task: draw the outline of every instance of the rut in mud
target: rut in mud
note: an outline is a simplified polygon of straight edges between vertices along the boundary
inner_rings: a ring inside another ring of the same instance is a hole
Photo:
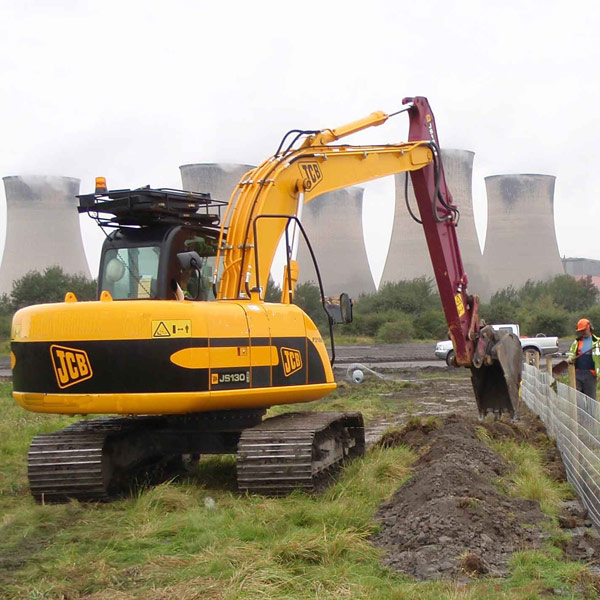
[[[471,416],[453,414],[443,419],[437,428],[410,423],[402,432],[382,437],[381,444],[406,444],[420,453],[410,478],[378,512],[377,518],[381,526],[373,541],[385,551],[384,564],[398,571],[422,579],[485,575],[501,576],[507,573],[510,557],[519,550],[539,548],[548,541],[548,529],[543,526],[549,519],[542,512],[536,501],[510,497],[502,492],[496,481],[510,470],[509,464],[478,437],[477,427],[483,425]],[[490,436],[545,443],[548,474],[564,482],[564,471],[557,450],[547,442],[543,425],[534,415],[529,414],[518,424],[490,422],[484,425]],[[600,559],[600,540],[588,534],[577,534],[562,548],[567,558],[593,562]],[[585,514],[575,502],[560,520],[564,527],[591,526]]]

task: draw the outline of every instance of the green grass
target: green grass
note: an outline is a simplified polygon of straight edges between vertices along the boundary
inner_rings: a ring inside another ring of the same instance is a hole
[[[485,429],[479,428],[479,437],[495,451],[506,459],[512,466],[511,473],[500,482],[507,493],[513,496],[537,501],[545,514],[553,518],[558,516],[562,502],[574,496],[571,486],[566,482],[557,482],[547,475],[544,469],[543,449],[526,443],[513,440],[492,440]]]
[[[235,459],[230,456],[203,459],[190,477],[144,490],[133,497],[105,505],[73,503],[62,505],[37,506],[28,495],[26,480],[26,454],[29,441],[38,432],[60,428],[73,419],[28,413],[16,406],[8,396],[9,385],[0,387],[0,473],[0,599],[78,599],[109,600],[142,599],[245,599],[347,599],[388,600],[407,599],[438,600],[466,598],[517,599],[538,598],[557,588],[566,598],[595,597],[594,581],[582,564],[562,562],[558,548],[515,554],[512,575],[507,579],[481,578],[468,584],[453,582],[417,582],[381,567],[379,551],[368,540],[378,527],[373,517],[380,503],[390,496],[408,475],[415,456],[405,447],[371,450],[365,459],[352,462],[334,486],[314,497],[299,493],[274,499],[235,493]],[[364,402],[376,411],[389,409],[376,397],[388,384],[376,381],[371,387],[345,390],[334,402],[348,401],[353,407],[361,401],[357,390],[364,390]],[[512,448],[514,464],[537,463],[526,451]]]
[[[10,396],[12,389],[12,383],[0,382],[0,408],[2,417],[0,421],[0,511],[15,498],[28,498],[28,491],[26,473],[26,457],[28,448],[32,439],[36,434],[50,432],[65,426],[78,419],[56,415],[45,415],[26,411],[16,404]]]

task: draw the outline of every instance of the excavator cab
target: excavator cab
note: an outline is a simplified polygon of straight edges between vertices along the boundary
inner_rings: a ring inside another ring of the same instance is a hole
[[[103,243],[98,280],[98,299],[103,292],[108,292],[113,300],[134,300],[143,299],[170,300],[174,299],[215,300],[211,282],[216,259],[221,208],[227,203],[211,199],[210,195],[169,189],[153,189],[146,187],[133,190],[108,191],[104,187],[92,194],[78,196],[80,201],[79,212],[88,214],[104,228],[114,228]]]
[[[160,299],[177,299],[176,291],[178,285],[186,299],[199,300],[215,300],[210,283],[214,267],[216,251],[216,239],[203,235],[202,231],[179,226],[164,226],[158,225],[140,229],[120,228],[108,236],[103,245],[99,270],[98,289],[98,298],[103,291],[108,291],[114,300]],[[196,257],[193,265],[189,258],[193,253]]]

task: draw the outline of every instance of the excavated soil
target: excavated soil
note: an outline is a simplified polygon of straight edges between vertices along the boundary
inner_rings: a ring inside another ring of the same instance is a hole
[[[423,580],[444,578],[461,579],[488,575],[503,576],[507,574],[510,560],[515,552],[553,543],[561,548],[565,560],[581,561],[589,565],[600,590],[600,539],[585,510],[577,499],[564,503],[558,522],[566,535],[550,540],[545,516],[536,501],[509,497],[497,481],[510,470],[510,465],[478,438],[477,427],[484,427],[491,438],[528,442],[535,445],[543,452],[545,473],[557,481],[566,481],[565,469],[556,446],[548,439],[544,425],[536,415],[521,407],[519,420],[515,423],[506,420],[477,422],[477,411],[468,374],[465,370],[445,368],[441,361],[440,367],[390,368],[372,366],[380,375],[410,384],[380,392],[389,411],[386,416],[371,421],[367,430],[367,443],[389,445],[404,444],[414,449],[420,458],[413,464],[411,476],[377,512],[380,529],[372,542],[384,551],[384,563],[397,571]],[[388,345],[379,350],[378,360],[423,359],[426,348],[402,345],[397,348]],[[348,359],[365,362],[378,348],[347,348]],[[348,374],[340,370],[341,394],[352,391],[353,384],[348,382]],[[437,424],[433,424],[427,417],[436,417]]]
[[[565,475],[557,449],[547,440],[543,424],[534,414],[524,411],[520,422],[515,424],[501,421],[480,423],[470,415],[453,414],[443,417],[438,426],[412,422],[401,431],[384,435],[378,443],[384,445],[406,444],[419,454],[410,478],[377,513],[381,529],[372,541],[385,552],[384,563],[391,568],[419,579],[464,578],[486,575],[503,576],[507,574],[509,560],[516,551],[539,548],[548,541],[544,523],[548,521],[536,501],[510,497],[502,492],[497,480],[511,468],[506,461],[478,438],[477,427],[484,426],[491,437],[521,440],[540,445],[544,449],[548,474],[560,481],[564,481]],[[566,504],[560,519],[561,525],[576,532],[562,547],[565,558],[593,563],[600,560],[600,542],[578,501]]]

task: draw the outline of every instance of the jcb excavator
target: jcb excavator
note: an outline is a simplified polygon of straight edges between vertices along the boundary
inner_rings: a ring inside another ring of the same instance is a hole
[[[27,307],[15,313],[12,330],[13,397],[28,411],[67,414],[116,414],[122,416],[82,421],[55,433],[38,435],[30,446],[28,472],[31,493],[40,501],[107,500],[130,486],[133,479],[150,466],[185,455],[236,453],[239,489],[279,495],[296,488],[313,490],[348,459],[364,454],[364,428],[361,413],[296,412],[262,420],[268,406],[306,402],[328,395],[336,387],[332,370],[334,343],[331,358],[316,325],[292,300],[298,272],[293,256],[302,225],[298,216],[304,203],[325,192],[400,172],[410,172],[424,230],[458,365],[470,368],[479,414],[516,412],[521,370],[521,349],[518,339],[509,334],[502,337],[479,321],[477,296],[469,295],[456,236],[458,213],[446,184],[433,114],[425,97],[404,99],[410,122],[408,143],[351,146],[335,142],[365,128],[381,125],[391,116],[380,112],[336,129],[288,132],[274,156],[244,175],[226,204],[205,194],[150,188],[108,191],[100,181],[94,194],[80,196],[80,212],[89,213],[102,227],[113,227],[103,246],[99,272],[97,302],[81,302],[70,292],[63,303]],[[264,302],[267,282],[276,247],[285,234],[287,255],[281,303]],[[352,303],[344,293],[336,302],[323,302],[331,323],[351,320]]]

